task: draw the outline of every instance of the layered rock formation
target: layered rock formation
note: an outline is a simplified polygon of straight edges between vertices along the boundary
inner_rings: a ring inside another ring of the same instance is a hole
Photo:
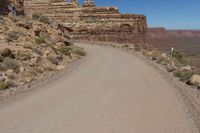
[[[70,32],[72,38],[75,39],[94,41],[102,41],[127,42],[136,43],[141,42],[144,44],[147,30],[147,24],[145,15],[127,14],[120,14],[117,7],[99,7],[95,6],[94,2],[90,0],[85,0],[83,6],[79,6],[77,0],[73,0],[70,2],[66,2],[63,0],[25,0],[26,13],[30,15],[34,13],[40,13],[52,19],[52,20],[62,22],[67,32]]]

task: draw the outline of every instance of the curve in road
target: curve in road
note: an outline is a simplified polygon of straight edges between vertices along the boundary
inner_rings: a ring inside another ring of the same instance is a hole
[[[183,116],[183,108],[176,95],[175,92],[160,74],[153,68],[136,57],[115,49],[105,47],[89,45],[82,45],[86,50],[88,54],[83,63],[74,71],[56,80],[51,82],[30,94],[5,106],[0,109],[0,132],[3,133],[192,133],[192,124]]]

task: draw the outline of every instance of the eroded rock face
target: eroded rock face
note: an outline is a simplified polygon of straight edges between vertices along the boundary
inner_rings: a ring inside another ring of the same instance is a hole
[[[100,14],[96,14],[95,16],[90,18],[89,16],[85,17],[81,17],[81,21],[80,21],[70,28],[74,29],[73,30],[72,34],[72,38],[76,39],[80,39],[94,41],[105,41],[118,42],[120,43],[125,42],[134,43],[139,42],[143,42],[145,41],[146,31],[146,17],[141,15],[132,15],[126,14],[128,15],[114,14],[109,14],[102,16]]]
[[[54,1],[46,0],[39,0],[41,1],[33,0],[27,0],[25,3],[26,13],[30,15],[36,12],[47,16],[53,20],[61,22],[65,28],[66,32],[70,32],[71,37],[74,39],[93,41],[104,41],[119,42],[119,43],[123,42],[136,43],[140,42],[144,43],[146,38],[147,26],[146,18],[144,15],[128,14],[120,14],[117,7],[99,7],[95,5],[93,1],[89,0],[85,0],[83,6],[78,6],[78,1],[67,2],[60,0],[52,0]]]
[[[12,12],[12,7],[14,6],[16,9],[16,15],[24,15],[24,0],[0,0],[0,15],[6,15]]]

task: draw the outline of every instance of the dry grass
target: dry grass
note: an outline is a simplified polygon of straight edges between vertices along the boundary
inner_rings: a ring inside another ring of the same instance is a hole
[[[0,82],[0,90],[5,90],[9,88],[9,83],[5,82]]]

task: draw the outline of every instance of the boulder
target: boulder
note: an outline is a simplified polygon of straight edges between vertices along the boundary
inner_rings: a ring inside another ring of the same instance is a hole
[[[161,58],[167,59],[168,57],[169,56],[165,53],[162,53],[161,56]]]
[[[190,84],[195,85],[196,85],[200,86],[200,75],[194,74],[190,79]]]
[[[180,70],[186,70],[191,71],[192,69],[193,68],[189,65],[183,67],[181,67]]]
[[[55,68],[58,70],[64,70],[65,68],[65,66],[63,65],[59,65]]]
[[[61,59],[60,58],[60,57],[55,54],[49,54],[47,58],[52,64],[58,65]]]
[[[7,48],[3,49],[1,52],[1,56],[5,57],[9,57],[12,53],[11,49]]]
[[[23,73],[25,70],[25,68],[21,66],[20,69],[20,73]]]
[[[5,77],[4,76],[0,76],[0,82],[4,82],[5,81]]]

